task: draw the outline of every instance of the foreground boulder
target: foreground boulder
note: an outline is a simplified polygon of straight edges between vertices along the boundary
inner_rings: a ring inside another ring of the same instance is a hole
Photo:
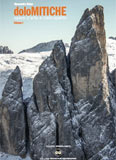
[[[25,144],[25,128],[24,109],[22,92],[22,82],[21,75],[19,67],[15,67],[17,68],[12,72],[7,81],[3,91],[2,98],[0,102],[0,151],[15,155],[25,156],[26,151]]]

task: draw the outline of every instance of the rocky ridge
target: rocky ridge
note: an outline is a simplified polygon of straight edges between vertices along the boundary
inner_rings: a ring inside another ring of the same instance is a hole
[[[9,46],[0,46],[0,54],[13,54],[13,50],[12,52],[8,47]]]
[[[111,37],[113,36],[109,37],[109,39],[116,40],[116,37]]]
[[[53,50],[55,43],[59,40],[53,40],[55,41],[46,42],[37,44],[37,45],[31,48],[20,51],[19,54],[22,53],[37,53],[41,52],[52,51],[52,48]],[[69,49],[69,47],[68,43],[65,43],[65,47],[68,47]]]
[[[28,142],[29,142],[29,151],[32,159],[36,160],[48,158],[67,158],[65,157],[75,158],[79,160],[114,160],[116,156],[116,115],[115,70],[111,75],[109,72],[106,48],[106,41],[104,25],[104,21],[103,6],[95,6],[92,10],[86,9],[76,29],[76,31],[71,43],[69,54],[67,57],[66,54],[65,47],[62,41],[57,41],[55,44],[51,54],[41,65],[38,72],[33,81],[33,96],[24,101],[23,100],[22,91],[21,89],[22,85],[20,71],[18,66],[10,76],[5,86],[0,104],[0,131],[4,136],[0,140],[0,150],[11,154],[23,156],[25,155]],[[8,124],[10,120],[12,125]],[[20,137],[18,133],[23,136]],[[9,143],[2,143],[7,141]],[[18,136],[15,136],[16,132]],[[70,147],[63,147],[68,146]]]

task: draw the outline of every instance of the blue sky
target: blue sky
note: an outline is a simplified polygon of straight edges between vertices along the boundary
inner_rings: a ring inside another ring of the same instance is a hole
[[[86,8],[90,8],[90,9],[96,5],[101,5],[104,7],[105,21],[105,25],[106,33],[107,37],[112,36],[116,36],[116,0],[0,0],[0,45],[8,45],[10,49],[11,49],[15,52],[18,52],[24,49],[29,48],[41,42],[46,42],[52,40],[61,39],[65,42],[66,42],[70,43],[71,39],[73,36],[76,29],[76,27],[83,13]],[[66,5],[67,7],[67,18],[64,20],[40,20],[28,21],[24,21],[24,24],[20,25],[13,24],[14,18],[13,12],[15,7],[13,2],[31,2],[38,6],[61,6]]]

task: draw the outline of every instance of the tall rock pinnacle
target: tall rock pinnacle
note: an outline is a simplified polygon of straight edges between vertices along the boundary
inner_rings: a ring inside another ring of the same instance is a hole
[[[107,55],[105,47],[106,47],[106,40],[104,26],[104,20],[103,7],[101,6],[97,6],[92,9],[93,10],[86,9],[78,25],[74,36],[72,39],[72,41],[70,49],[70,68],[72,84],[73,92],[75,100],[76,101],[82,98],[86,99],[87,98],[95,96],[97,94],[100,87],[101,85],[103,92],[103,96],[107,96],[107,67]]]
[[[19,67],[15,67],[17,68],[12,72],[7,81],[3,91],[2,98],[0,104],[0,151],[15,155],[25,156],[26,152],[25,143],[25,128],[24,109],[22,92],[22,80],[20,71]]]
[[[33,117],[35,115],[33,111],[30,115],[30,105],[29,104],[28,111],[29,123],[31,138],[30,136],[31,142],[31,150],[33,150],[33,157],[58,157],[55,154],[56,147],[53,148],[51,153],[51,149],[46,148],[46,145],[69,145],[72,147],[66,148],[62,148],[61,151],[62,152],[61,157],[72,157],[70,158],[77,156],[79,160],[83,157],[84,159],[84,156],[80,142],[80,140],[75,140],[73,133],[73,128],[71,118],[71,112],[73,112],[74,108],[72,101],[71,88],[70,82],[68,77],[67,74],[67,69],[66,54],[64,45],[62,41],[58,41],[55,45],[50,57],[47,58],[42,64],[39,69],[39,73],[35,76],[34,81],[34,96],[37,104],[36,117],[41,117],[39,118],[35,118],[35,121]],[[43,131],[39,134],[39,130],[36,132],[37,129],[33,130],[32,128],[39,128]],[[36,145],[35,143],[34,143],[34,139],[39,139]],[[48,126],[45,122],[46,118],[47,116]],[[48,135],[44,134],[48,129]],[[43,142],[47,139],[49,139],[49,141]],[[30,126],[32,125],[31,124],[38,124],[36,125]],[[46,131],[46,127],[47,125],[47,129]],[[78,141],[78,145],[76,144]],[[41,150],[41,146],[43,146],[42,148]],[[37,159],[32,158],[35,160]],[[78,150],[78,152],[75,151]],[[43,125],[43,130],[42,128]],[[53,126],[52,128],[50,127]],[[31,119],[31,123],[30,122]]]

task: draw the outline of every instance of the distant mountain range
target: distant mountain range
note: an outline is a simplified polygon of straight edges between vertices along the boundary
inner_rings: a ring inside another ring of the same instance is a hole
[[[0,46],[0,54],[13,54],[13,50],[12,52],[8,47],[9,46]]]
[[[109,37],[109,39],[116,40],[116,37],[111,37],[113,36]]]
[[[19,54],[22,53],[35,53],[40,52],[51,51],[52,50],[54,46],[57,41],[58,40],[53,40],[53,41],[42,43],[40,43],[35,46],[31,48],[20,51]],[[69,44],[67,43],[65,43],[65,47],[68,47],[69,49]]]

